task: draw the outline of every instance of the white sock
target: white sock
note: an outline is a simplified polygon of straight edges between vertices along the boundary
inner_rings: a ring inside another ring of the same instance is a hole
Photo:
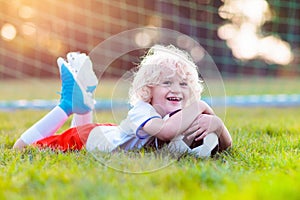
[[[57,105],[54,109],[49,112],[49,113],[27,130],[21,135],[21,139],[27,144],[31,144],[41,139],[45,138],[54,134],[65,122],[68,118],[68,116],[63,109],[58,106]]]
[[[72,120],[71,127],[79,126],[92,123],[93,119],[93,113],[91,112],[87,112],[89,113],[81,115],[77,114],[73,114],[73,118]]]

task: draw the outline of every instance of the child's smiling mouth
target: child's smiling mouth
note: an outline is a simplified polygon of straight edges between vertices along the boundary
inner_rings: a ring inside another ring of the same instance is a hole
[[[178,102],[182,101],[183,98],[179,97],[167,97],[168,102],[169,101],[173,101]]]

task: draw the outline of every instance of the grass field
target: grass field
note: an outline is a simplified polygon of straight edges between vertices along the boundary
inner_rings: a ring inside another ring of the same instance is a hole
[[[173,161],[161,169],[157,168],[164,162],[163,158],[147,156],[142,152],[132,155],[122,153],[114,155],[119,163],[113,164],[120,169],[125,168],[133,172],[144,167],[151,169],[156,169],[152,172],[136,174],[132,173],[125,173],[99,161],[91,154],[85,151],[77,152],[63,153],[46,150],[40,151],[34,148],[29,148],[23,152],[18,152],[11,150],[12,145],[22,132],[37,120],[41,118],[47,111],[20,110],[11,112],[0,112],[0,199],[246,199],[300,199],[300,114],[300,106],[291,108],[227,108],[225,122],[232,135],[234,144],[230,150],[209,159],[197,159],[188,156],[182,158],[178,161]],[[231,95],[297,93],[300,87],[299,81],[292,79],[284,79],[234,80],[225,80],[226,94]],[[59,97],[54,93],[59,90],[59,85],[51,80],[45,81],[33,80],[23,82],[7,81],[0,81],[1,100],[42,98],[50,99]],[[114,117],[108,112],[97,113],[97,119],[101,121],[111,121]],[[109,98],[112,84],[107,81],[104,92]],[[12,93],[13,89],[17,90],[17,93]],[[67,124],[62,129],[68,128]]]

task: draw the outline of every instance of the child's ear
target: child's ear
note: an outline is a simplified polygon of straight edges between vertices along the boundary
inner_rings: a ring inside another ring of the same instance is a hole
[[[152,105],[152,94],[149,99],[148,103]]]
[[[141,97],[143,101],[147,102],[151,103],[150,102],[152,98],[151,86],[150,88],[147,84],[147,86],[143,86],[140,90],[141,94],[140,92],[140,97]]]

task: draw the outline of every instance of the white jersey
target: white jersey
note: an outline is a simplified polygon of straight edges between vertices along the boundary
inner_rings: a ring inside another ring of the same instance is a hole
[[[153,106],[148,103],[141,101],[139,101],[133,108],[129,110],[126,120],[123,120],[119,126],[98,126],[93,129],[92,130],[87,140],[86,147],[87,150],[90,151],[98,150],[106,152],[110,152],[114,150],[118,147],[125,150],[139,149],[145,145],[148,141],[154,137],[143,131],[142,128],[148,121],[154,118],[162,118],[156,111]]]

